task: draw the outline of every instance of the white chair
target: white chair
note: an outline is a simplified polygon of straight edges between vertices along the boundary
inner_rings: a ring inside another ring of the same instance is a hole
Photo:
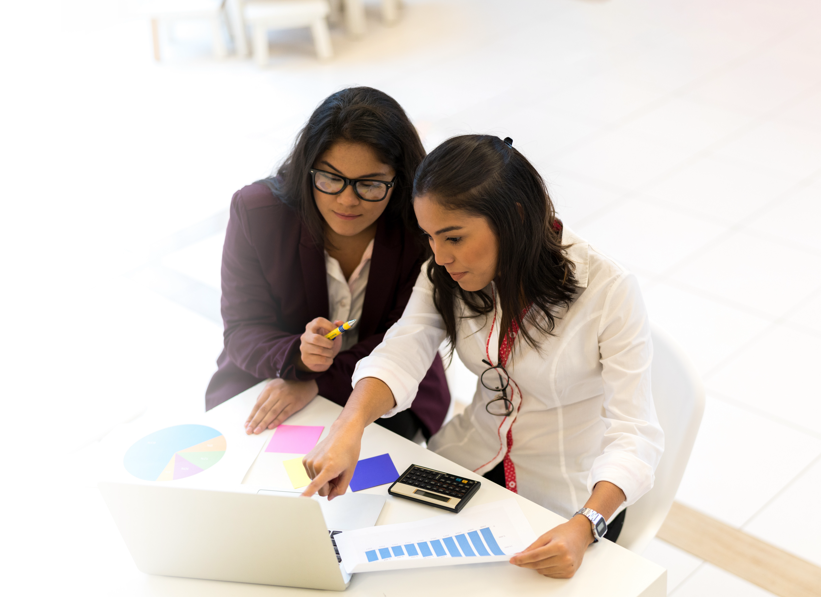
[[[226,23],[225,4],[227,0],[150,0],[133,4],[134,10],[150,19],[152,32],[154,56],[156,61],[160,61],[161,57],[160,44],[160,23],[171,25],[176,21],[193,20],[206,20],[210,22],[212,29],[214,54],[216,58],[224,58],[227,54],[227,49],[224,37],[224,27]]]
[[[349,36],[357,38],[363,36],[366,31],[366,14],[364,0],[329,0],[331,10],[330,17],[330,22],[335,23],[339,22],[341,13],[343,13],[347,32]],[[385,24],[390,25],[396,23],[399,17],[400,0],[380,0],[382,20]]]
[[[320,60],[332,59],[333,51],[326,18],[329,14],[329,3],[325,0],[231,0],[230,7],[238,54],[245,57],[248,53],[248,45],[245,34],[246,23],[251,27],[255,59],[259,66],[265,67],[269,61],[268,31],[272,29],[286,29],[307,27],[311,29],[317,55]]]
[[[672,505],[690,456],[703,414],[705,403],[705,395],[700,377],[687,356],[671,337],[657,326],[652,325],[654,356],[652,366],[652,390],[658,418],[665,435],[665,450],[655,474],[655,483],[652,489],[628,509],[623,528],[616,543],[636,553],[642,553],[659,530]]]

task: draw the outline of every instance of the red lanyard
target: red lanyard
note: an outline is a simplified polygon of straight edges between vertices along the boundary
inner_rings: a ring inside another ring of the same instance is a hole
[[[521,398],[506,436],[506,452],[503,460],[505,477],[505,487],[514,493],[517,493],[517,486],[516,471],[510,455],[514,443],[512,430],[522,403],[522,394],[513,379],[509,375],[510,385],[512,389],[512,404],[514,404],[514,392],[517,391]],[[498,363],[504,367],[507,365],[520,327],[515,319],[511,323],[499,343],[498,358]],[[489,346],[496,321],[496,307],[495,305],[495,314],[486,344],[486,354],[490,363]],[[523,310],[522,317],[530,310],[531,304]],[[496,305],[495,295],[493,290],[493,301]],[[501,427],[506,419],[500,423]]]

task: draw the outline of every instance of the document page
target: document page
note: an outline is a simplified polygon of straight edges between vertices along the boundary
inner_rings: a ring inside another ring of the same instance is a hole
[[[468,508],[457,514],[446,514],[416,522],[382,526],[345,532],[335,537],[344,567],[349,573],[507,561],[534,541],[537,537],[514,498]]]

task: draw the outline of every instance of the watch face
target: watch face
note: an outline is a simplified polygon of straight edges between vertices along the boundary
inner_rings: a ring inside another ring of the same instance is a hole
[[[606,532],[607,528],[605,521],[604,521],[601,517],[596,524],[596,531],[598,535],[598,536],[602,537]]]

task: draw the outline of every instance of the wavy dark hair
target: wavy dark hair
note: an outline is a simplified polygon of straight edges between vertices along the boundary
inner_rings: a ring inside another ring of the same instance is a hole
[[[258,182],[266,184],[275,195],[298,212],[310,231],[315,242],[321,247],[329,245],[324,233],[324,221],[315,203],[309,172],[317,159],[339,140],[369,145],[381,161],[394,169],[397,177],[389,204],[381,217],[402,220],[407,227],[414,221],[411,211],[411,191],[414,172],[425,156],[425,151],[416,130],[400,105],[387,94],[369,87],[355,87],[341,90],[326,98],[315,110],[297,137],[291,152],[273,176]]]
[[[544,181],[536,170],[521,153],[496,137],[485,135],[466,135],[448,139],[425,158],[418,169],[414,182],[413,198],[426,196],[448,210],[460,210],[486,219],[498,239],[497,273],[495,280],[501,304],[503,322],[514,322],[521,328],[518,338],[522,338],[533,348],[539,349],[539,341],[523,327],[524,319],[542,334],[549,335],[553,332],[560,307],[568,307],[576,296],[574,265],[567,257],[561,241],[562,231]],[[451,350],[456,346],[456,297],[463,299],[470,317],[492,312],[494,308],[492,297],[484,291],[466,292],[431,258],[427,272],[434,288],[434,302],[445,323]],[[511,333],[512,325],[508,323],[501,331],[501,336]],[[523,317],[530,304],[534,307]]]

